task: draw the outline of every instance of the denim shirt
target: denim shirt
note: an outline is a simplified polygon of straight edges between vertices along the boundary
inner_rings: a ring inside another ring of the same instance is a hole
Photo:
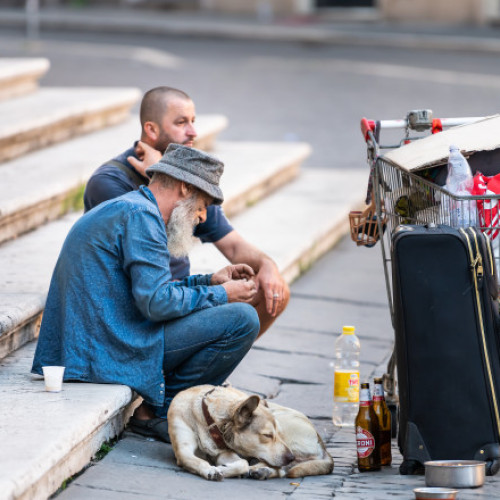
[[[42,374],[42,365],[66,365],[65,379],[97,383],[115,383],[128,385],[152,405],[161,406],[164,401],[164,379],[162,371],[165,338],[168,338],[168,322],[202,309],[227,303],[227,295],[222,285],[209,286],[211,275],[188,276],[182,281],[173,283],[170,270],[165,225],[154,196],[146,186],[101,204],[81,217],[68,233],[53,273],[32,369],[34,373]]]
[[[84,194],[85,213],[103,202],[112,199],[139,188],[139,184],[124,172],[111,164],[105,163],[94,172],[87,183]],[[193,234],[204,243],[215,243],[231,232],[233,228],[226,217],[220,205],[210,205],[207,210],[207,217],[205,222],[197,225]],[[170,267],[174,279],[183,279],[190,274],[190,259],[186,256],[177,258],[172,257],[170,261]],[[141,176],[127,160],[129,156],[137,157],[134,146],[113,159],[136,173],[138,183],[147,185],[149,179]]]

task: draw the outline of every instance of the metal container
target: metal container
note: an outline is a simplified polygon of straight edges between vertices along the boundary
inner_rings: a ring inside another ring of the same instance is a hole
[[[456,488],[470,488],[479,487],[484,484],[485,476],[485,462],[472,460],[442,460],[440,461],[431,461],[425,462],[425,478],[427,486],[432,486]]]
[[[438,500],[436,499],[449,500],[455,500],[458,491],[453,489],[448,488],[428,487],[424,487],[422,488],[417,488],[413,490],[415,494],[416,500],[431,499]]]

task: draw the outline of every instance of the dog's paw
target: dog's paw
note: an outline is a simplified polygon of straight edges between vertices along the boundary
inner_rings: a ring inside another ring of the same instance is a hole
[[[224,475],[221,469],[217,467],[213,466],[214,467],[210,467],[207,473],[206,479],[210,480],[211,481],[221,481],[224,479]]]
[[[274,471],[271,468],[263,466],[258,466],[256,467],[250,467],[249,473],[248,474],[251,479],[264,480],[268,479]]]

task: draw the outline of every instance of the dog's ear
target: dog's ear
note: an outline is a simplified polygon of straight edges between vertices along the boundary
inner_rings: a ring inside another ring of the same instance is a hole
[[[251,420],[253,413],[259,404],[260,400],[259,396],[253,394],[240,404],[236,410],[234,416],[234,422],[237,427],[241,428],[249,424]]]

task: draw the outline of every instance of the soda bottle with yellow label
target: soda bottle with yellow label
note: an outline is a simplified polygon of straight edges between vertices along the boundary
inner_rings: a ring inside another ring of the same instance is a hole
[[[334,424],[339,427],[353,427],[356,416],[358,412],[359,400],[359,365],[360,343],[356,335],[354,326],[344,326],[341,334],[337,339],[335,345],[334,391],[333,398],[334,402],[332,419]]]

